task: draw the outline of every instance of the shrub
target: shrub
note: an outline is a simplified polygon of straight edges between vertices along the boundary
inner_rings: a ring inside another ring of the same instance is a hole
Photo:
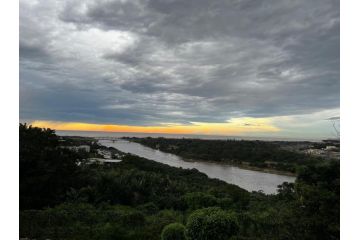
[[[158,206],[152,202],[148,202],[150,203],[143,204],[137,207],[139,210],[147,214],[151,215],[157,213],[159,210]]]
[[[193,193],[188,193],[183,197],[186,204],[189,208],[194,210],[196,209],[210,207],[217,205],[217,199],[212,195],[206,193],[200,192],[191,192]]]
[[[124,226],[140,226],[144,224],[145,222],[145,217],[143,213],[138,211],[133,211],[135,212],[126,213],[128,214],[123,215],[121,221]]]
[[[161,237],[162,240],[182,240],[186,239],[185,236],[185,228],[182,224],[178,223],[172,223],[166,226],[165,226],[162,232]]]
[[[188,239],[193,240],[228,240],[232,236],[238,234],[238,228],[239,228],[236,216],[234,212],[221,210],[222,209],[215,207],[210,208],[200,209],[193,212],[189,217],[187,222],[186,231],[186,235]]]

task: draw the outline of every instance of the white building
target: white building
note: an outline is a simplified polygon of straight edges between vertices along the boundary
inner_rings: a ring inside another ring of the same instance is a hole
[[[325,150],[330,151],[339,149],[335,146],[326,146]]]
[[[90,146],[88,145],[81,145],[79,146],[62,146],[62,148],[66,148],[77,152],[81,150],[85,151],[86,152],[90,152]]]

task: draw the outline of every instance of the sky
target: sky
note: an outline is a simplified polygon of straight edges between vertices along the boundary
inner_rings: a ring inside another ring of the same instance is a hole
[[[198,0],[194,1],[180,0],[87,0],[20,0],[20,64],[20,121],[43,127],[49,127],[60,130],[78,130],[225,135],[230,136],[261,136],[317,139],[336,137],[332,125],[334,120],[339,125],[340,91],[340,39],[339,0]]]

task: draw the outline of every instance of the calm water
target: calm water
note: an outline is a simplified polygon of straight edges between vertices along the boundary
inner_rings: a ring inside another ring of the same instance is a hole
[[[277,191],[277,186],[285,182],[295,182],[295,177],[286,176],[242,169],[234,166],[217,164],[216,163],[184,161],[182,158],[172,154],[161,152],[161,151],[146,147],[142,145],[124,140],[116,140],[115,142],[107,140],[100,140],[99,142],[103,145],[109,147],[113,147],[123,152],[135,154],[142,157],[166,164],[171,166],[191,169],[194,168],[206,174],[211,178],[216,178],[225,181],[225,182],[237,185],[249,191],[257,191],[261,190],[267,194],[275,194]]]

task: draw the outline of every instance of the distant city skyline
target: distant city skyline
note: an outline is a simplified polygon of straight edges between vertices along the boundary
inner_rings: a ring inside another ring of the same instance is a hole
[[[233,136],[307,138],[323,139],[336,137],[333,121],[339,123],[340,115],[339,1],[333,0],[310,1],[306,0],[258,0],[219,1],[211,0],[188,1],[136,0],[93,1],[73,0],[56,1],[46,0],[20,0],[20,121],[37,126],[65,130],[193,134]]]

